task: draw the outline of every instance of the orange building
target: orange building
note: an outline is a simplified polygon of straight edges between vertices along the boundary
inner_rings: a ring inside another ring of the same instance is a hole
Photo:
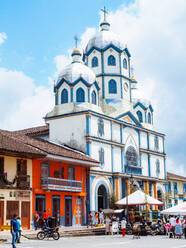
[[[89,202],[87,196],[87,192],[89,192],[89,177],[88,172],[91,167],[99,167],[99,162],[83,154],[68,147],[50,142],[44,139],[45,135],[47,135],[47,130],[46,126],[43,127],[33,128],[21,131],[19,131],[19,138],[25,143],[45,153],[45,158],[37,158],[32,160],[32,218],[37,210],[41,217],[45,209],[49,216],[60,217],[60,225],[70,226],[73,225],[81,225],[85,224],[86,208]]]
[[[32,182],[33,188],[33,205],[32,215],[34,216],[36,210],[41,217],[45,209],[47,211],[49,216],[57,217],[57,214],[60,214],[60,225],[70,226],[73,225],[81,225],[85,224],[86,208],[86,181],[87,169],[91,166],[95,166],[95,163],[91,165],[89,161],[74,161],[70,158],[65,161],[61,158],[62,159],[57,159],[59,161],[53,161],[57,158],[52,158],[44,160],[33,160]]]

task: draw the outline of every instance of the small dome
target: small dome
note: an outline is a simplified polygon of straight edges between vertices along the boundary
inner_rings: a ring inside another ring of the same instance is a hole
[[[79,54],[77,55],[81,55],[81,53],[79,49],[77,48],[75,48],[72,53],[72,55]]]
[[[73,61],[73,62],[65,67],[60,74],[59,77],[58,81],[62,79],[60,78],[63,78],[69,82],[72,83],[81,77],[82,78],[88,83],[91,84],[95,82],[96,81],[96,77],[94,73],[90,68],[83,64],[83,62],[79,62]]]
[[[125,47],[125,45],[122,41],[119,35],[118,35],[114,33],[109,30],[110,28],[110,24],[107,22],[105,21],[100,24],[101,30],[96,33],[89,41],[86,47],[85,51],[88,52],[90,48],[94,46],[99,48],[102,49],[106,47],[108,45],[112,44],[118,48],[120,48],[122,51]]]

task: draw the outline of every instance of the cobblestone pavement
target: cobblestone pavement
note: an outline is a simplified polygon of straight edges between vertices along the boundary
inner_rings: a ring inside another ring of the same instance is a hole
[[[99,248],[119,248],[123,247],[132,248],[162,248],[160,247],[167,248],[186,248],[186,239],[170,239],[164,236],[159,236],[151,237],[153,236],[142,237],[139,239],[135,239],[134,240],[132,236],[128,236],[124,238],[120,235],[116,235],[112,236],[97,236],[79,237],[61,238],[57,242],[52,239],[40,241],[36,240],[30,240],[22,239],[22,243],[15,246],[18,248],[26,247],[25,248],[62,248]],[[10,241],[0,244],[0,248],[7,248],[12,247]]]

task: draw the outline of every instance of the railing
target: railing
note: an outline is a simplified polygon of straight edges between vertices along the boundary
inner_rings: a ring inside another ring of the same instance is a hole
[[[51,190],[68,191],[81,192],[82,190],[82,182],[80,181],[66,179],[62,179],[50,177],[41,177],[41,188],[47,190]]]
[[[127,165],[125,165],[125,172],[128,174],[141,175],[142,173],[142,168],[137,166]]]

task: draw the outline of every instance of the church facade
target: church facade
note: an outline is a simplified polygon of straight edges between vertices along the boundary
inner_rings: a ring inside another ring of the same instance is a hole
[[[114,194],[119,199],[130,193],[132,184],[158,199],[162,200],[165,192],[166,168],[165,135],[157,131],[153,125],[154,111],[150,102],[139,99],[132,98],[132,92],[137,83],[133,75],[131,75],[131,55],[128,49],[118,35],[110,31],[110,25],[105,19],[100,25],[100,30],[89,41],[82,55],[78,48],[75,48],[72,53],[72,63],[65,67],[61,73],[54,87],[55,97],[55,105],[53,110],[45,116],[45,120],[49,125],[49,139],[57,143],[61,143],[67,145],[83,152],[92,158],[100,161],[101,167],[90,169],[86,182],[87,194],[87,210],[97,211],[101,208],[109,208],[109,200]]]

